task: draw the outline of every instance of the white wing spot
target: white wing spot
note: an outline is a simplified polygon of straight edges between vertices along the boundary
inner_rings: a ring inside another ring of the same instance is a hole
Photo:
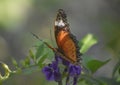
[[[58,20],[60,21],[55,21],[55,26],[64,27],[65,26],[65,22],[64,24],[63,20]]]

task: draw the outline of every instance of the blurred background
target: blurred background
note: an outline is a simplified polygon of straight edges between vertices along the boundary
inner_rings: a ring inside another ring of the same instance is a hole
[[[97,71],[94,75],[95,76],[102,76],[106,77],[111,78],[111,74],[114,67],[116,63],[120,57],[120,4],[120,0],[0,0],[0,61],[7,63],[10,67],[12,70],[13,66],[11,60],[12,56],[13,57],[18,61],[25,58],[28,54],[29,49],[31,49],[35,43],[36,39],[32,36],[31,32],[36,34],[37,35],[42,39],[51,39],[50,34],[50,30],[53,30],[55,15],[56,17],[56,11],[61,8],[65,10],[67,14],[68,18],[68,22],[70,23],[70,27],[72,32],[77,38],[79,40],[87,34],[90,33],[94,34],[97,38],[98,40],[98,44],[97,44],[88,51],[85,55],[93,56],[97,59],[103,60],[103,61],[110,58],[112,59],[109,63]],[[3,85],[49,85],[53,85],[54,82],[46,82],[45,78],[41,72],[37,72],[30,75],[17,75],[12,77],[6,81],[5,81]]]

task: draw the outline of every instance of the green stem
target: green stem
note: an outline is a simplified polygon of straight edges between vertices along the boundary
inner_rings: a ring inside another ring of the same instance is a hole
[[[58,82],[58,85],[63,85],[62,82],[62,80]]]
[[[70,78],[68,73],[66,80],[66,85],[68,84]]]

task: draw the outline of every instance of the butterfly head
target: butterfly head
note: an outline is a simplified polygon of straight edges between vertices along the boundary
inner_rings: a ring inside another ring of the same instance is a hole
[[[67,17],[63,9],[59,9],[57,14],[55,22],[55,26],[59,28],[62,28],[68,25],[67,21]]]

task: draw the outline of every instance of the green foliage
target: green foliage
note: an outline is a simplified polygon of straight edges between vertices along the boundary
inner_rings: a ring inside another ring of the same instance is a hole
[[[0,64],[1,64],[3,68],[5,73],[4,72],[4,76],[3,77],[0,73],[0,82],[6,80],[8,78],[9,78],[11,71],[8,66],[8,65],[2,62],[0,62]]]
[[[30,63],[30,59],[31,58],[27,57],[23,60],[20,61],[22,62],[20,62],[23,67],[29,67]]]
[[[16,69],[17,67],[18,69],[18,64],[16,60],[13,58],[12,57],[12,62]]]
[[[119,72],[119,76],[120,74],[120,66],[118,70]]]
[[[12,74],[10,75],[14,74],[18,74],[22,73],[23,74],[27,74],[27,75],[32,73],[35,72],[40,71],[42,67],[49,64],[52,60],[54,56],[54,52],[46,46],[42,40],[40,40],[35,47],[35,52],[34,52],[31,50],[29,50],[29,55],[24,59],[19,62],[18,62],[14,59],[12,59],[13,64],[16,68],[16,70],[15,71],[11,71],[8,67],[7,65],[3,63],[3,66],[5,70],[5,76],[3,77],[7,77],[3,79],[6,79],[10,77],[9,75]],[[88,57],[84,56],[83,57],[83,63],[82,63],[85,68],[87,68],[88,71],[84,71],[84,69],[82,74],[81,75],[81,79],[80,77],[79,83],[83,85],[93,85],[93,83],[97,84],[98,85],[107,85],[106,83],[100,80],[93,77],[92,74],[94,74],[98,69],[106,64],[111,60],[109,59],[105,61],[96,60],[96,59],[89,56]],[[83,38],[79,43],[81,47],[80,52],[83,54],[88,51],[90,47],[92,47],[95,43],[96,45],[97,41],[95,37],[91,34],[89,34]],[[0,74],[1,79],[3,78]],[[90,72],[91,74],[88,73]],[[7,68],[5,67],[7,66]],[[65,74],[64,76],[66,76]],[[61,67],[62,69],[62,66]],[[116,72],[116,69],[115,70]]]
[[[107,83],[102,80],[98,78],[94,78],[94,77],[87,74],[83,74],[85,75],[81,75],[81,77],[79,81],[81,85],[81,81],[82,83],[84,80],[85,85],[107,85]],[[84,85],[84,84],[83,83],[83,85]]]
[[[38,66],[32,65],[34,66],[29,66],[29,68],[24,68],[26,69],[22,70],[22,74],[29,75],[35,72],[40,71],[40,70]]]
[[[80,47],[81,47],[80,52],[83,54],[88,51],[88,49],[92,46],[97,43],[97,39],[91,34],[89,34],[85,36],[79,43]]]
[[[120,76],[120,59],[116,64],[113,70],[112,77],[115,77],[117,75],[114,75],[118,73]]]
[[[2,29],[3,30],[12,31],[13,29],[16,30],[19,28],[15,27],[14,26],[18,25],[26,19],[23,17],[25,17],[27,13],[26,9],[26,8],[31,6],[32,2],[31,4],[32,0],[16,0],[18,1],[14,0],[0,0],[0,26],[3,28],[0,28],[0,31]],[[25,3],[23,4],[27,6],[23,6],[22,2],[23,3]],[[26,12],[26,13],[22,13],[25,12]],[[17,9],[14,9],[15,8]]]
[[[92,73],[96,72],[98,69],[110,61],[110,58],[109,60],[103,61],[96,60],[92,60],[87,63],[87,66]]]
[[[116,80],[116,81],[120,83],[120,76],[118,76]]]
[[[34,54],[33,54],[32,50],[29,50],[29,55],[31,59],[35,61],[35,59],[36,59]]]
[[[35,54],[37,60],[41,55],[43,55],[45,48],[44,43],[40,43],[36,48],[38,48],[35,50],[37,50]]]
[[[48,62],[45,62],[47,60],[49,61],[50,60],[51,61],[54,56],[54,54],[53,51],[45,45],[43,41],[39,41],[40,44],[36,45],[36,53],[35,53],[35,59],[37,60],[34,62],[37,64],[42,68],[45,64],[48,64]],[[51,63],[49,62],[49,63]]]
[[[111,60],[109,59],[105,61],[101,61],[93,58],[89,56],[89,57],[84,56],[82,57],[83,59],[83,64],[92,74],[96,72],[98,69],[106,64]]]
[[[47,57],[49,55],[47,54],[43,55],[40,59],[37,60],[38,65],[42,68],[43,67],[43,63]]]

